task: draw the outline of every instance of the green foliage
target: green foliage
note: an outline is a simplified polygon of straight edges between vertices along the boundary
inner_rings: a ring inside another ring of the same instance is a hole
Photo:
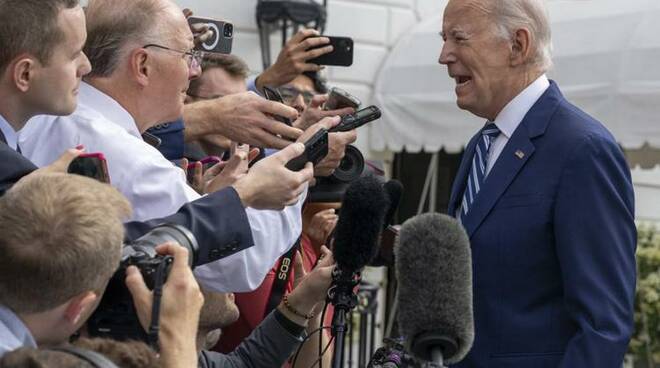
[[[655,364],[660,364],[660,232],[653,226],[643,224],[638,226],[637,265],[638,270],[637,289],[635,301],[635,331],[630,344],[630,352],[635,356],[635,361],[645,363],[651,367]]]

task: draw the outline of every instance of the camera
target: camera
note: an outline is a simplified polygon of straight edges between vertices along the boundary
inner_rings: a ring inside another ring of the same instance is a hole
[[[96,337],[105,337],[117,340],[125,340],[134,339],[148,341],[148,337],[138,320],[134,307],[131,295],[125,285],[126,271],[128,266],[136,266],[140,271],[149,289],[154,289],[160,280],[164,283],[173,261],[173,257],[159,255],[156,251],[156,246],[168,242],[173,242],[188,249],[189,257],[189,264],[192,268],[197,265],[201,257],[197,241],[192,233],[181,225],[165,224],[155,228],[132,243],[124,244],[119,267],[111,279],[98,307],[88,321],[88,330],[90,335]]]
[[[346,189],[351,182],[361,176],[365,170],[365,161],[363,155],[357,147],[350,145],[346,147],[345,155],[340,164],[331,176],[317,178],[317,184],[309,189],[309,201],[318,203],[321,202],[340,202]]]

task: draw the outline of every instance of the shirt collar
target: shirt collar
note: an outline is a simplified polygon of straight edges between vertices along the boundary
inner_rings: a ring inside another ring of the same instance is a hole
[[[2,115],[0,115],[0,130],[4,136],[6,142],[9,147],[16,151],[17,147],[18,137],[16,132],[14,129]]]
[[[0,329],[1,331],[4,327],[11,336],[4,336],[0,331],[0,335],[4,339],[6,338],[13,339],[12,343],[21,344],[15,348],[22,347],[31,347],[36,348],[37,346],[36,341],[27,327],[13,311],[6,307],[0,304]],[[8,340],[3,342],[8,343]]]
[[[547,77],[544,73],[507,104],[501,112],[497,116],[494,122],[501,131],[509,140],[527,113],[546,90],[550,84]]]
[[[79,93],[79,103],[90,107],[104,116],[109,121],[125,129],[128,133],[141,139],[141,135],[134,119],[129,112],[125,109],[114,99],[100,90],[85,82],[81,82]]]

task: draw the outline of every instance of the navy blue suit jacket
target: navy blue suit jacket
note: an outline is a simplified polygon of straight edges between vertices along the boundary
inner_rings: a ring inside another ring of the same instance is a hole
[[[182,206],[177,213],[167,217],[143,222],[132,222],[125,224],[126,236],[127,241],[133,240],[146,233],[155,226],[165,223],[172,223],[181,225],[189,229],[195,236],[201,249],[219,249],[215,254],[218,258],[225,257],[254,245],[249,222],[239,197],[233,188],[228,188],[206,196]],[[22,177],[37,169],[33,163],[9,147],[4,142],[4,137],[0,131],[0,196]]]
[[[527,114],[508,142],[485,181],[464,223],[472,248],[475,331],[474,345],[468,356],[454,367],[524,368],[620,368],[633,328],[633,306],[636,278],[635,253],[634,195],[629,170],[623,154],[612,135],[598,122],[565,100],[555,83],[550,86]],[[449,213],[454,214],[460,204],[476,143],[476,135],[467,146],[450,198]]]

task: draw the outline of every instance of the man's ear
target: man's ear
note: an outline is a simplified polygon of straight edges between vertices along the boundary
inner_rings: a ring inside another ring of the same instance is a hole
[[[143,49],[135,49],[131,54],[129,59],[130,64],[129,66],[131,75],[134,79],[141,87],[146,87],[149,83],[149,78],[152,72],[153,66],[153,58]]]
[[[14,84],[20,91],[24,93],[28,91],[30,87],[30,84],[34,76],[37,64],[36,60],[27,56],[20,57],[11,64],[12,78]]]
[[[64,313],[64,317],[70,324],[75,326],[81,323],[80,319],[84,316],[90,315],[89,311],[97,306],[96,302],[99,297],[95,292],[91,291],[86,291],[70,299]]]
[[[521,28],[517,29],[513,36],[511,47],[511,55],[510,60],[511,66],[517,66],[528,63],[530,57],[532,52],[531,45],[532,47],[532,39],[531,32],[527,29]]]

